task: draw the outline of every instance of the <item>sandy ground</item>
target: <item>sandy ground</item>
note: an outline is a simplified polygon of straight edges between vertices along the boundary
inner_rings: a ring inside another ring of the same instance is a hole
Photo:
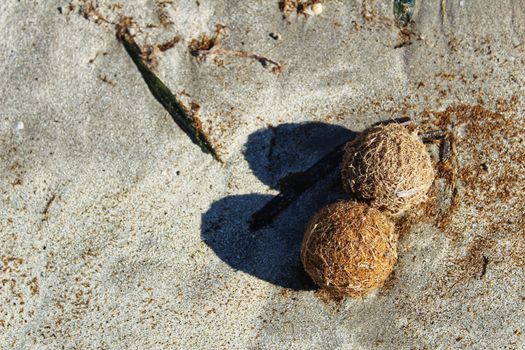
[[[115,2],[100,0],[91,11],[87,1],[4,1],[0,3],[0,187],[0,349],[525,349],[525,176],[525,133],[523,89],[525,85],[525,1],[418,1],[413,32],[404,35],[392,21],[392,1],[326,1],[320,16],[283,15],[276,1],[165,1],[139,0]],[[246,221],[278,191],[279,179],[288,173],[305,170],[342,141],[377,121],[409,115],[426,130],[439,128],[451,132],[451,158],[439,163],[439,144],[428,144],[439,173],[427,202],[397,223],[400,235],[399,260],[393,276],[383,288],[364,300],[329,301],[312,287],[299,262],[299,246],[308,217],[325,204],[344,197],[336,172],[300,197],[271,226],[251,233]],[[199,104],[202,124],[225,163],[220,164],[193,144],[151,94],[133,62],[115,36],[115,23],[123,16],[134,17],[136,40],[142,48],[152,47],[178,36],[182,39],[167,51],[154,50],[150,59],[156,73],[182,99]],[[191,40],[214,35],[217,23],[226,26],[220,49],[257,53],[282,64],[283,72],[276,74],[255,59],[218,55],[200,60],[190,54]]]

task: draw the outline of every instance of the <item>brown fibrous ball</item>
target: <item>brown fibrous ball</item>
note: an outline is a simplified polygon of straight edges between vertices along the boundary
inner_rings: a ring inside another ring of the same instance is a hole
[[[394,231],[393,225],[380,211],[365,204],[348,201],[340,201],[322,209],[312,217],[306,230],[301,249],[301,259],[305,270],[317,285],[326,290],[335,297],[361,297],[366,295],[375,288],[382,286],[384,282],[392,271],[397,259],[397,236]]]
[[[430,156],[424,145],[415,132],[411,132],[403,126],[398,124],[390,124],[370,128],[364,131],[355,139],[346,144],[342,164],[342,180],[345,190],[360,199],[379,209],[395,215],[403,213],[407,209],[426,200],[426,195],[434,179],[435,175]]]

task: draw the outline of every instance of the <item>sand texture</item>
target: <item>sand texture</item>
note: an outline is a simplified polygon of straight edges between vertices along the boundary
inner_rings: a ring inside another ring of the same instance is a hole
[[[419,0],[414,13],[415,27],[402,31],[393,21],[392,0],[326,0],[319,15],[306,16],[293,10],[283,14],[277,0],[131,0],[127,1],[3,0],[0,7],[0,349],[498,349],[525,349],[525,0]],[[443,130],[448,139],[426,143],[438,176],[429,193],[430,200],[395,222],[399,236],[398,261],[387,284],[365,299],[329,300],[315,289],[300,263],[300,246],[309,217],[327,203],[346,198],[337,169],[294,201],[272,224],[253,233],[247,224],[252,214],[279,192],[280,180],[289,173],[304,171],[341,143],[377,122],[406,116],[412,118],[422,132]],[[193,143],[151,93],[139,71],[116,36],[116,24],[126,16],[132,18],[129,29],[150,67],[192,113],[224,162],[220,164]]]

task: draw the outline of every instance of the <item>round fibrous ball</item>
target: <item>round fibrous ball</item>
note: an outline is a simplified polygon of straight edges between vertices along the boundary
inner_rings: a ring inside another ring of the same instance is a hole
[[[375,288],[382,286],[384,282],[392,271],[397,259],[397,236],[394,231],[393,225],[380,211],[365,204],[348,201],[340,201],[322,209],[311,218],[305,233],[301,250],[301,259],[305,270],[316,284],[336,297],[361,297],[366,295]]]
[[[407,209],[428,199],[426,195],[432,183],[435,175],[430,156],[424,145],[415,132],[411,132],[401,125],[397,124],[389,124],[370,128],[364,131],[356,138],[348,143],[345,147],[342,165],[342,182],[346,191],[375,207],[395,215],[402,213]]]

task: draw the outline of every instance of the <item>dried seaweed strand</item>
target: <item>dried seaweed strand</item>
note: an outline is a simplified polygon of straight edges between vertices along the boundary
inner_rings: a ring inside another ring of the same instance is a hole
[[[374,123],[373,126],[386,125],[395,123],[397,124],[401,124],[403,125],[411,121],[411,118],[409,117],[399,117],[401,118],[396,118],[392,119],[384,120]]]
[[[414,9],[416,0],[394,0],[394,16],[401,26],[405,26],[411,23],[413,19]]]
[[[243,51],[234,51],[222,49],[209,49],[207,50],[196,50],[191,52],[192,55],[199,57],[216,55],[225,56],[244,58],[249,58],[259,61],[265,68],[269,64],[275,65],[273,69],[272,67],[272,72],[278,74],[282,72],[283,68],[282,64],[272,59],[253,52]]]
[[[44,209],[42,212],[42,218],[41,220],[42,222],[47,221],[48,217],[48,213],[51,206],[57,196],[56,194],[53,194],[48,200]]]
[[[117,37],[123,45],[140,72],[150,91],[157,100],[170,114],[179,127],[188,135],[193,142],[199,146],[204,153],[211,154],[216,161],[221,161],[211,144],[198,123],[189,116],[179,104],[175,96],[170,90],[149,68],[141,58],[142,52],[125,24],[117,24]],[[121,23],[125,23],[124,19]]]

